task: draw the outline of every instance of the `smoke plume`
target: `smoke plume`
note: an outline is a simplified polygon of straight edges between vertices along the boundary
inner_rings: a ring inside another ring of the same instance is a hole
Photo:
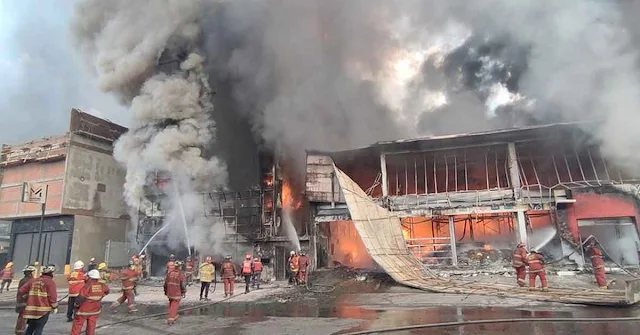
[[[149,172],[157,169],[187,176],[194,192],[230,183],[238,185],[252,173],[258,146],[265,145],[288,158],[301,162],[304,149],[336,150],[364,146],[377,141],[422,135],[484,130],[535,123],[590,120],[594,122],[584,126],[603,146],[605,154],[622,165],[633,166],[640,162],[636,152],[640,141],[633,128],[640,117],[640,89],[637,52],[638,28],[634,20],[623,16],[623,12],[637,13],[636,5],[615,1],[568,0],[564,1],[539,0],[509,1],[366,0],[186,1],[109,1],[87,0],[78,3],[72,31],[104,90],[116,93],[122,101],[129,103],[134,127],[118,144],[115,157],[127,166],[126,196],[130,205],[135,206],[150,183]],[[170,70],[160,70],[173,60],[181,65]],[[224,164],[230,165],[228,179]]]

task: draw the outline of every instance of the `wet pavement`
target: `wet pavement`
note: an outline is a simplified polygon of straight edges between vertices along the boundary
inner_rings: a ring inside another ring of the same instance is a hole
[[[595,323],[536,323],[534,318],[563,317],[619,317],[640,316],[640,308],[602,308],[556,305],[548,308],[544,305],[532,307],[478,307],[436,306],[425,308],[417,308],[415,303],[407,304],[389,298],[389,293],[367,294],[366,300],[375,300],[375,308],[350,303],[356,301],[364,302],[357,295],[323,296],[308,295],[299,301],[291,301],[281,298],[252,302],[224,302],[182,313],[177,325],[168,327],[162,317],[140,320],[99,329],[98,334],[130,334],[135,331],[136,335],[157,334],[344,334],[353,331],[384,328],[407,325],[456,321],[507,318],[533,318],[532,322],[513,324],[494,324],[406,331],[392,334],[499,334],[522,335],[614,335],[638,333],[640,322]],[[51,317],[45,330],[45,334],[69,334],[70,324],[65,323],[62,307],[61,313]],[[6,325],[13,325],[15,314],[8,310],[1,310],[0,318],[3,328],[0,334],[11,334]],[[106,308],[98,324],[102,325],[129,317],[122,313],[114,314]],[[165,312],[165,306],[141,306],[139,316]],[[406,301],[425,299],[431,297],[436,299],[440,296],[424,293],[404,293]]]

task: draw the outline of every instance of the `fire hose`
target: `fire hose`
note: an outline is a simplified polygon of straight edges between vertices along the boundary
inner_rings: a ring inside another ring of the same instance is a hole
[[[316,284],[312,286],[310,286],[310,281],[307,279],[309,278],[308,274],[305,274],[305,287],[309,292],[316,293],[328,293],[332,292],[337,288],[334,286],[330,285]]]
[[[168,314],[168,312],[163,312],[159,313],[152,314],[126,319],[112,322],[96,326],[96,329],[103,328],[110,326],[126,323],[163,316]],[[221,303],[242,295],[233,295],[227,298],[218,301],[212,302],[199,303],[199,304],[189,307],[183,308],[178,310],[179,313],[182,312],[193,310],[201,308],[215,305]]]
[[[583,248],[585,244],[591,240],[592,238],[599,245],[601,249],[610,260],[620,268],[632,277],[635,278],[639,278],[639,277],[629,271],[621,265],[614,260],[606,250],[595,236],[591,235],[590,236],[586,238],[580,246],[580,248]],[[574,250],[574,251],[558,260],[551,262],[547,263],[547,265],[555,264],[572,255],[578,251],[578,249]]]
[[[625,317],[603,318],[595,317],[593,318],[519,318],[501,319],[475,320],[448,322],[429,324],[424,324],[404,326],[376,329],[352,332],[343,334],[344,335],[358,335],[384,333],[388,333],[420,329],[434,328],[455,327],[475,325],[492,324],[517,323],[522,323],[526,322],[531,323],[542,323],[565,322],[585,323],[602,322],[625,322],[640,321],[640,317]]]

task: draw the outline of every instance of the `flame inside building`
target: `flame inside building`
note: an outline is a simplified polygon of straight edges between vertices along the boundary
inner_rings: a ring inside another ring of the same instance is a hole
[[[333,163],[348,175],[378,203],[400,217],[403,236],[410,251],[424,263],[433,266],[476,267],[480,265],[508,266],[513,249],[519,240],[527,243],[530,248],[538,247],[551,259],[561,259],[568,254],[563,250],[576,250],[582,241],[593,234],[610,253],[613,260],[622,264],[637,265],[640,241],[637,230],[639,198],[631,191],[639,179],[622,170],[604,158],[599,151],[579,128],[572,124],[559,124],[501,131],[381,143],[364,149],[340,152],[308,154],[306,195],[312,205],[315,223],[319,226],[318,263],[326,266],[375,267],[349,217],[349,212],[332,172]],[[578,266],[580,261],[571,258]]]

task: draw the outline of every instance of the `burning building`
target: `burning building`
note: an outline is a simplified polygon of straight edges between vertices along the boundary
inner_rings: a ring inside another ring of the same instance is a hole
[[[638,265],[639,240],[637,227],[639,215],[638,177],[616,167],[591,137],[581,130],[581,124],[564,123],[502,130],[376,143],[366,148],[336,152],[307,152],[306,196],[310,203],[317,241],[317,261],[320,266],[334,266],[340,264],[352,267],[372,267],[372,261],[349,218],[349,213],[334,175],[334,164],[352,178],[370,196],[401,219],[404,238],[413,254],[424,263],[436,266],[474,267],[491,263],[502,265],[510,261],[511,251],[517,241],[527,242],[532,247],[547,245],[546,251],[556,258],[563,258],[561,244],[576,246],[589,235],[594,235],[609,252],[614,261],[624,265]]]

